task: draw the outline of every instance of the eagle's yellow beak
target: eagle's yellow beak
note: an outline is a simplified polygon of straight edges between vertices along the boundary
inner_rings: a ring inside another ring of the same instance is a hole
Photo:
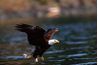
[[[60,44],[60,41],[56,41],[57,44]]]
[[[60,44],[60,41],[59,40],[55,40],[55,44]]]

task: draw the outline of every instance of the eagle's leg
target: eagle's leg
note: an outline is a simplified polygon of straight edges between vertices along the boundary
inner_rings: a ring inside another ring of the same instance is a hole
[[[44,57],[42,56],[36,55],[35,57],[33,56],[34,61],[37,62],[44,61]]]
[[[39,62],[39,59],[37,58],[35,58],[35,62]]]
[[[42,47],[38,57],[41,61],[44,61],[45,60],[43,56],[44,52],[49,48]]]
[[[38,55],[35,59],[34,57],[34,61],[37,62],[44,61],[44,57],[39,57]]]
[[[40,52],[40,48],[38,47],[36,47],[34,53],[32,53],[34,61],[37,62],[39,62],[39,56],[38,56]]]
[[[46,50],[45,48],[41,47],[36,47],[36,48],[33,54],[33,59],[34,57],[35,62],[44,61],[44,57],[42,56],[43,54]]]

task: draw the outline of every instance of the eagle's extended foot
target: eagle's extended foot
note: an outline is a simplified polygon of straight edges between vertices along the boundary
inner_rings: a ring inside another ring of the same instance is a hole
[[[23,54],[24,58],[29,59],[33,58],[32,57],[31,55]]]
[[[37,62],[44,61],[44,57],[43,56],[39,57],[39,56],[36,58],[32,57],[32,55],[24,54],[23,55],[25,59],[33,59],[34,62]]]
[[[44,61],[44,57],[43,56],[41,57],[37,56],[39,57],[35,58],[35,62],[37,62]]]

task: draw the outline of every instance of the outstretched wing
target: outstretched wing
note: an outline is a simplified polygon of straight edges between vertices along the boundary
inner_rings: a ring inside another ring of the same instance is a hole
[[[57,28],[53,28],[55,29],[48,29],[44,36],[44,37],[47,41],[52,38],[52,37],[55,33],[59,31]]]
[[[44,35],[45,31],[44,29],[38,26],[33,27],[32,25],[24,24],[18,24],[14,27],[16,27],[16,29],[22,32],[24,32],[30,34],[30,32],[33,36],[34,34],[37,35],[41,35],[39,34],[43,35],[42,34]]]
[[[28,41],[30,44],[38,46],[38,45],[42,45],[44,41],[44,37],[45,31],[44,29],[38,26],[33,27],[32,25],[24,24],[18,24],[17,26],[16,24],[16,29],[22,32],[25,32],[27,35]]]
[[[32,27],[34,27],[32,25],[24,24],[18,24],[14,27],[16,27],[16,30],[27,33],[28,32],[32,31]]]

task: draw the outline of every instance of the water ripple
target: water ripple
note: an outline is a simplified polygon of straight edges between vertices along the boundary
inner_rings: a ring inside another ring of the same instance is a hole
[[[89,62],[85,63],[73,64],[71,65],[97,65],[97,62]]]
[[[78,57],[89,55],[86,53],[81,53],[79,54],[75,54],[67,55],[67,58]]]

